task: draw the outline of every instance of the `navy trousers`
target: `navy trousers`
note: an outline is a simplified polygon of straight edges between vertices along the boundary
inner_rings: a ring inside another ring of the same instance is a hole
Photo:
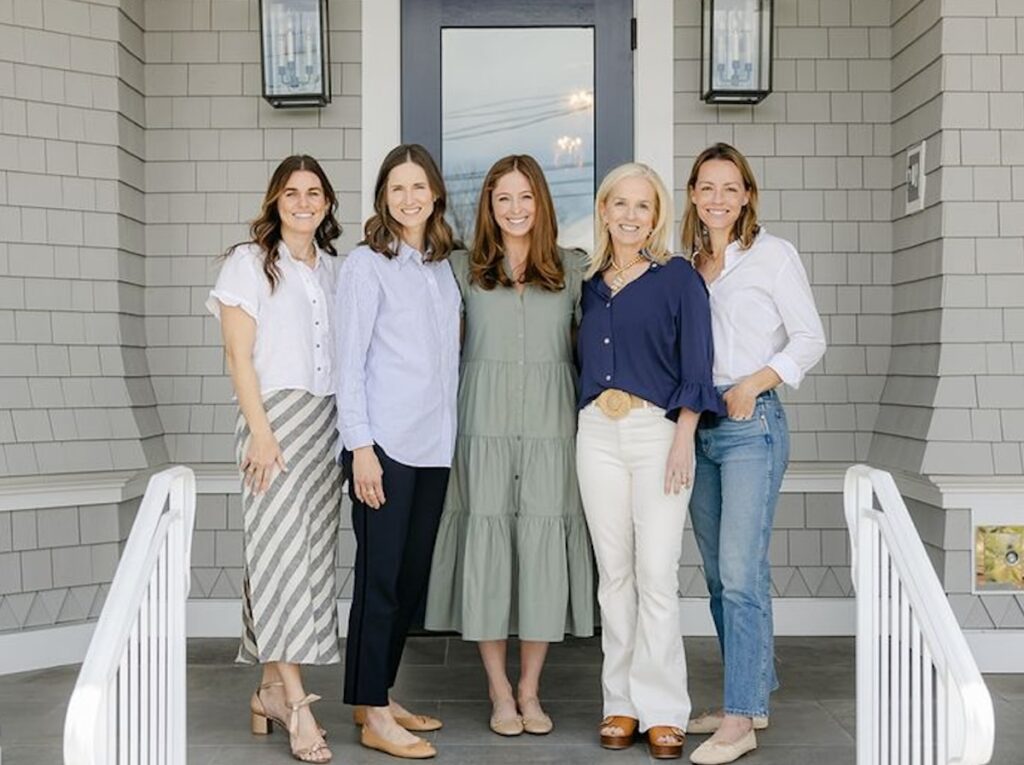
[[[389,689],[394,685],[409,628],[421,609],[429,578],[432,555],[448,482],[449,468],[420,468],[407,466],[390,459],[379,446],[374,448],[384,472],[382,480],[386,503],[377,511],[357,500],[351,478],[349,482],[353,524],[357,544],[353,595],[346,648],[344,702],[353,705],[387,706]],[[346,450],[342,456],[346,475],[352,476],[352,454]]]

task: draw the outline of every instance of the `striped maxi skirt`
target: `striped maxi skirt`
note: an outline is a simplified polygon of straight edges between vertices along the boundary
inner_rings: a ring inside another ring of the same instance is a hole
[[[335,460],[336,410],[333,396],[320,397],[303,390],[280,390],[265,394],[264,405],[273,432],[281,448],[288,471],[277,473],[265,493],[256,495],[242,483],[244,577],[243,586],[243,636],[236,661],[249,664],[279,661],[306,664],[324,664],[340,662],[335,580],[335,563],[341,499],[341,470]],[[236,428],[236,450],[239,466],[244,458],[251,434],[241,413]]]

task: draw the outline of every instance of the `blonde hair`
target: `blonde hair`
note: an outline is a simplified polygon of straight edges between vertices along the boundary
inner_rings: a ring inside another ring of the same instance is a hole
[[[620,165],[610,171],[603,179],[597,192],[594,209],[595,243],[592,254],[589,260],[585,278],[590,278],[604,270],[610,263],[613,255],[610,235],[601,215],[601,210],[614,188],[619,182],[628,178],[638,177],[647,180],[655,191],[655,200],[656,204],[654,225],[646,243],[645,248],[653,260],[663,265],[672,255],[669,245],[669,231],[672,219],[672,207],[670,195],[660,176],[648,165],[634,162]]]
[[[757,218],[758,190],[752,169],[743,154],[729,144],[717,143],[703,150],[694,161],[687,184],[686,205],[682,224],[681,243],[683,255],[696,265],[700,257],[710,257],[710,240],[706,228],[700,220],[697,209],[691,198],[696,186],[700,169],[703,164],[712,160],[722,160],[730,162],[738,169],[749,197],[748,202],[741,211],[732,230],[732,239],[739,241],[741,249],[749,249],[760,230]]]

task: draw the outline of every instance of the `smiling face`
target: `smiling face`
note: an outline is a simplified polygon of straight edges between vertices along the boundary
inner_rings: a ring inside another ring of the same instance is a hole
[[[403,229],[403,239],[409,241],[415,233],[422,232],[434,209],[435,193],[431,190],[426,171],[419,165],[409,160],[396,166],[389,172],[386,183],[386,201],[389,214]]]
[[[617,182],[610,190],[599,211],[602,219],[607,228],[614,250],[638,251],[646,244],[655,224],[657,216],[657,194],[652,184],[645,178],[638,176],[629,176]]]
[[[502,234],[503,239],[525,237],[529,235],[534,226],[536,213],[536,204],[535,195],[526,176],[516,169],[499,178],[491,193],[491,206],[494,219]]]
[[[724,232],[732,236],[735,224],[744,208],[749,202],[750,196],[745,186],[741,172],[733,162],[722,159],[711,159],[701,164],[690,198],[700,219],[709,230]]]
[[[313,236],[325,216],[328,206],[325,193],[319,178],[315,173],[305,170],[296,170],[288,178],[276,204],[281,224],[282,235]]]

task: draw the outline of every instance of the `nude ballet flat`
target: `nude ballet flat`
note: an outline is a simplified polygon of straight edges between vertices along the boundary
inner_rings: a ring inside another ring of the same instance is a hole
[[[696,717],[689,720],[686,727],[687,734],[711,734],[717,731],[721,724],[724,718],[724,712],[721,710],[711,711],[709,710]],[[767,728],[769,723],[769,716],[753,716],[752,721],[754,730],[763,730]]]
[[[435,757],[437,753],[433,745],[429,742],[419,737],[413,744],[400,745],[383,738],[372,731],[365,724],[361,730],[360,743],[365,747],[383,752],[396,757],[412,759],[426,759]]]
[[[709,739],[699,746],[690,756],[690,761],[696,765],[722,765],[733,762],[745,754],[757,748],[756,735],[752,729],[738,740],[730,743]]]
[[[395,722],[401,727],[412,732],[432,732],[440,729],[444,726],[441,720],[427,715],[412,714],[404,716],[393,715]],[[353,708],[353,724],[358,725],[366,725],[366,706],[358,705]]]

